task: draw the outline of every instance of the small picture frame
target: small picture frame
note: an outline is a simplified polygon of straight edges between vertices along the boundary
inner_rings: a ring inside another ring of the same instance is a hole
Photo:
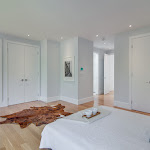
[[[64,64],[63,62],[64,68],[63,66],[64,74],[64,81],[74,81],[74,57],[68,57],[64,58]]]

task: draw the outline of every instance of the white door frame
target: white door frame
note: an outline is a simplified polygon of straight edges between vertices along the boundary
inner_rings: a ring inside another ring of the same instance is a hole
[[[99,94],[99,53],[94,51],[93,53],[93,57],[94,59],[94,55],[95,53],[98,57],[98,63],[97,61],[98,65],[97,63],[98,67],[97,65],[98,69],[97,67],[98,71],[97,69],[98,73],[98,78],[97,83],[98,81],[97,90],[97,94]],[[95,89],[94,85],[95,87],[94,80],[94,73],[93,76],[93,93],[94,91],[94,87]],[[94,72],[94,66],[93,68],[93,74]],[[93,61],[93,63],[94,63],[94,62]]]
[[[39,69],[39,80],[38,78],[39,82],[39,91],[38,89],[39,93],[38,91],[39,95],[39,98],[37,99],[40,99],[40,94],[41,96],[40,91],[40,77],[41,79],[40,74],[40,69],[41,71],[40,65],[41,67],[40,62],[40,53],[41,55],[40,51],[40,47],[36,45],[26,44],[27,43],[16,42],[8,40],[5,40],[4,43],[5,43],[5,47],[4,50],[6,50],[5,57],[6,55],[5,60],[6,58],[5,63],[4,69],[5,68],[7,68],[6,71],[7,69],[7,73],[5,74],[6,76],[6,81],[7,79],[6,84],[6,89],[7,89],[5,93],[6,98],[4,99],[7,101],[7,105],[6,103],[7,107],[9,103],[9,94],[8,90],[9,82],[8,75],[9,71],[8,68],[9,69],[8,64],[8,43],[17,44],[21,45],[34,47],[39,49],[39,55],[38,59]]]
[[[147,34],[142,34],[135,36],[133,36],[129,37],[129,105],[132,110],[132,59],[133,45],[132,46],[133,42],[133,39],[140,38],[148,36],[150,36],[150,33],[145,33]]]
[[[3,59],[1,58],[3,58],[2,55],[2,39],[0,39],[0,105],[2,102],[2,95],[3,97],[2,92],[2,80],[3,82],[2,77],[2,66],[3,62],[2,64]]]

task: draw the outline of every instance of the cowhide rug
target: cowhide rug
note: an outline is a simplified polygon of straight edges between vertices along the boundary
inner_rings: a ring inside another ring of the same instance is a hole
[[[30,109],[26,109],[19,112],[4,116],[0,116],[1,117],[7,119],[4,121],[0,122],[0,124],[13,124],[11,123],[19,124],[21,128],[25,128],[31,124],[32,123],[36,125],[37,126],[39,126],[43,124],[47,124],[53,122],[59,118],[63,117],[62,116],[62,115],[67,116],[73,113],[65,112],[64,110],[65,106],[63,106],[60,104],[57,105],[52,107],[51,106],[37,107],[30,107]]]

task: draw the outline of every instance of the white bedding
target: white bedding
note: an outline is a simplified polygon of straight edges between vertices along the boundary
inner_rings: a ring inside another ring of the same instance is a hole
[[[40,144],[40,148],[50,148],[53,150],[150,150],[150,145],[149,141],[150,137],[150,117],[148,116],[143,115],[126,111],[108,107],[104,106],[100,106],[103,108],[113,112],[111,114],[94,122],[90,124],[84,124],[77,121],[76,122],[71,120],[59,119],[55,122],[48,124],[44,129],[42,133],[41,143]]]

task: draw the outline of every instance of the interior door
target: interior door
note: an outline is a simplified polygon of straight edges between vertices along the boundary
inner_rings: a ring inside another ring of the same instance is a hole
[[[110,84],[109,71],[109,65],[110,67],[109,62],[109,55],[108,54],[104,54],[104,94],[105,94],[109,93],[110,89],[109,90],[110,85],[108,84]]]
[[[132,109],[150,113],[150,36],[144,36],[146,37],[137,38],[133,39],[133,44],[132,61],[132,93]]]
[[[18,44],[8,43],[8,86],[9,104],[10,105],[22,103],[24,102],[24,46]]]
[[[25,46],[25,102],[33,101],[38,100],[39,92],[39,68],[40,70],[39,65],[40,67],[39,62],[39,49],[35,47],[29,46]]]

